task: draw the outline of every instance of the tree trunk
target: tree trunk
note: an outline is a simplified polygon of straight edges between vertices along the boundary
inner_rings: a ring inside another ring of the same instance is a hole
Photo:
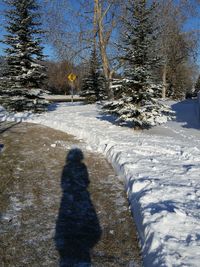
[[[108,87],[109,92],[108,93],[109,99],[114,99],[114,95],[112,87],[112,77],[114,73],[114,70],[111,70],[109,74],[109,84],[108,85],[109,89]]]
[[[166,97],[167,83],[166,79],[167,77],[167,66],[168,65],[164,64],[163,69],[162,82],[163,80],[162,94],[162,98],[165,99]]]
[[[110,88],[110,69],[109,62],[106,51],[107,44],[105,39],[104,36],[104,31],[103,22],[102,24],[104,14],[102,14],[102,7],[100,2],[99,4],[99,0],[94,0],[96,16],[98,28],[99,44],[101,56],[102,62],[103,67],[104,75],[108,84],[108,94],[109,98],[111,97]]]

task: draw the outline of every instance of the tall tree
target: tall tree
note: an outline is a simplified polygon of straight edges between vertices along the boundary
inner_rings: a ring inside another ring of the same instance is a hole
[[[6,63],[5,58],[6,57],[0,56],[0,77],[2,78],[4,71],[6,67]]]
[[[125,79],[119,91],[119,87],[117,94],[120,100],[109,103],[104,106],[105,110],[118,116],[119,120],[131,123],[133,127],[138,127],[142,128],[151,126],[162,121],[165,114],[168,114],[168,109],[156,101],[159,96],[159,88],[153,84],[153,71],[152,71],[159,62],[159,58],[156,57],[154,51],[155,46],[154,44],[157,37],[157,31],[154,27],[154,20],[153,16],[155,8],[155,4],[149,5],[147,4],[148,0],[130,0],[127,6],[127,15],[124,19],[125,32],[124,37],[124,43],[123,47],[124,53],[122,57],[125,67]]]
[[[200,75],[199,75],[197,80],[195,84],[195,93],[196,93],[200,92]]]
[[[180,75],[183,79],[183,72],[187,73],[191,68],[191,57],[194,56],[197,48],[197,36],[196,32],[192,29],[188,30],[184,30],[184,26],[191,16],[197,15],[195,11],[196,5],[197,3],[194,1],[182,0],[178,1],[170,0],[159,0],[160,3],[157,9],[157,13],[158,25],[160,25],[160,32],[158,40],[158,45],[161,57],[162,57],[162,66],[161,70],[163,85],[162,93],[162,97],[170,96],[176,99],[185,97],[185,92],[188,88],[187,87],[191,77],[187,76],[184,77],[184,81],[180,82]]]
[[[110,46],[113,33],[116,29],[117,24],[117,20],[120,18],[116,15],[117,13],[117,9],[119,13],[119,1],[107,0],[109,1],[98,0],[94,0],[94,16],[96,16],[97,31],[98,41],[100,51],[102,62],[104,74],[108,84],[108,94],[110,98],[113,96],[111,91],[110,82],[112,78],[114,72],[113,63],[112,65],[113,58],[109,56],[109,46]]]
[[[83,80],[82,89],[81,95],[85,97],[85,101],[88,103],[93,103],[97,101],[104,100],[107,98],[106,93],[107,93],[106,86],[106,80],[104,76],[103,71],[100,65],[100,61],[98,58],[97,52],[95,48],[95,46],[91,54],[90,62],[89,71]]]
[[[38,14],[39,7],[36,0],[5,0],[5,2],[8,6],[8,10],[6,12],[7,23],[6,27],[7,33],[3,41],[8,46],[5,50],[6,54],[7,67],[4,74],[5,80],[5,84],[8,89],[6,92],[7,96],[12,95],[22,96],[22,97],[15,107],[14,101],[11,105],[15,110],[23,110],[24,108],[33,107],[29,99],[27,105],[26,104],[25,97],[32,98],[36,97],[37,93],[35,93],[29,97],[27,96],[31,94],[29,90],[32,89],[40,88],[46,76],[44,72],[44,67],[40,63],[43,58],[41,42],[40,36],[42,32],[40,28],[41,26],[39,12]]]
[[[47,0],[48,4],[48,9],[46,22],[48,31],[48,39],[55,48],[59,58],[67,59],[76,63],[80,63],[80,60],[88,60],[88,54],[93,46],[94,36],[96,40],[96,50],[99,50],[104,73],[109,87],[112,76],[116,69],[116,58],[117,52],[116,41],[118,34],[117,26],[118,26],[121,9],[120,0],[77,0],[75,5],[73,0],[60,0],[59,2]],[[72,18],[74,23],[69,23]],[[107,93],[111,93],[109,89]]]

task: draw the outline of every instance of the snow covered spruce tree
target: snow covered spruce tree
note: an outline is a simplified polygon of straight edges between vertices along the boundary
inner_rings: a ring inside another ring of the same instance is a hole
[[[169,108],[160,103],[158,99],[161,95],[161,86],[155,85],[153,72],[155,71],[155,67],[159,65],[159,59],[156,55],[155,50],[155,42],[158,30],[153,26],[154,25],[155,4],[149,5],[149,1],[145,0],[130,0],[127,5],[127,16],[123,20],[125,30],[124,30],[122,47],[123,53],[121,59],[124,63],[124,78],[122,84],[122,86],[117,88],[117,92],[114,92],[116,101],[109,102],[104,106],[104,110],[109,113],[115,114],[120,122],[125,122],[131,124],[132,127],[139,128],[147,128],[162,122],[165,122],[169,116],[170,112]]]
[[[195,91],[196,93],[200,92],[200,74],[195,84]]]
[[[47,104],[40,96],[42,84],[46,76],[44,67],[41,63],[43,59],[41,40],[40,36],[42,32],[40,29],[41,24],[39,20],[40,16],[38,12],[39,8],[36,0],[4,0],[8,7],[6,13],[7,23],[6,27],[7,33],[4,37],[3,43],[4,43],[8,46],[5,50],[7,64],[4,70],[4,77],[1,81],[1,91],[0,104],[4,106],[6,109],[15,111],[32,110],[36,112],[44,110]]]
[[[83,81],[81,96],[85,97],[85,102],[88,103],[94,103],[97,101],[105,100],[107,98],[106,93],[107,92],[106,87],[106,80],[103,74],[97,52],[95,46],[91,53],[91,57],[89,63],[89,68],[88,72],[84,78]]]

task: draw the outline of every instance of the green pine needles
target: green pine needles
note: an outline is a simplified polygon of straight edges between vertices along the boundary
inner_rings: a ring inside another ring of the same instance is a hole
[[[38,95],[38,91],[32,91],[41,88],[46,77],[44,66],[41,64],[43,57],[41,42],[41,36],[42,32],[41,27],[39,11],[39,7],[36,0],[4,0],[8,8],[5,14],[7,21],[6,29],[7,33],[4,37],[3,43],[6,44],[5,53],[6,51],[6,67],[3,71],[3,78],[1,78],[1,94],[0,103],[8,109],[16,111],[31,110],[36,106]]]
[[[104,105],[104,111],[116,115],[118,121],[127,123],[134,128],[147,128],[158,123],[164,122],[169,114],[169,109],[159,102],[158,99],[161,95],[161,85],[155,85],[153,73],[160,60],[156,55],[155,50],[155,42],[158,33],[154,25],[155,3],[149,6],[146,0],[130,0],[127,9],[127,16],[123,20],[125,30],[122,38],[123,42],[122,48],[123,52],[121,59],[124,63],[124,78],[121,87],[117,89],[117,95],[114,90],[115,100]]]
[[[107,98],[106,91],[107,93],[106,86],[106,80],[104,76],[97,53],[96,49],[94,48],[91,53],[91,57],[89,63],[89,70],[85,77],[84,76],[83,83],[81,92],[81,96],[85,97],[85,102],[88,103],[94,103],[98,101],[104,100]]]

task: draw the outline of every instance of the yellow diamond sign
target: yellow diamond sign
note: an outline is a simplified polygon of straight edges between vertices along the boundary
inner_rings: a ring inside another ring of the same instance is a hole
[[[74,82],[76,78],[76,75],[74,73],[70,73],[68,76],[68,80],[72,82]]]

